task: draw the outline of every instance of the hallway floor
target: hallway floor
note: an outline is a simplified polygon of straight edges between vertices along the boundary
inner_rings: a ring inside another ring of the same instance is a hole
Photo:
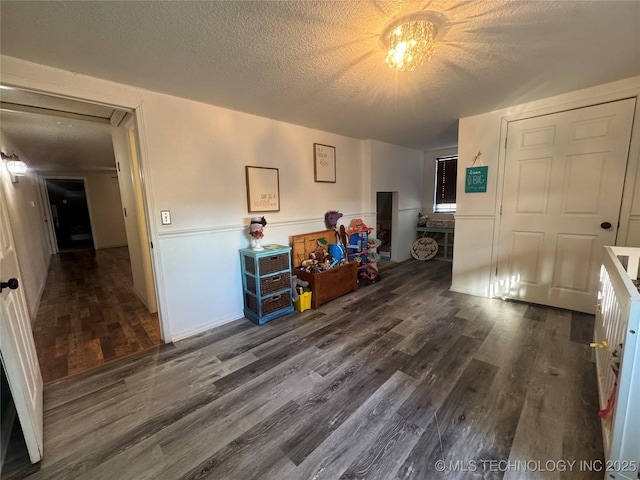
[[[130,263],[127,247],[65,252],[53,256],[45,289],[34,326],[34,337],[44,383],[48,384],[69,376],[84,372],[155,347],[161,344],[159,323],[157,313],[151,314],[134,293]]]

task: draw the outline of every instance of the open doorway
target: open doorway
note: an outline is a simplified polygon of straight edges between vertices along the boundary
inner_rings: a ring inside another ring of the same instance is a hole
[[[50,178],[45,180],[47,192],[58,251],[62,251],[74,249],[90,249],[94,248],[91,220],[87,200],[87,195],[84,179],[66,178],[54,179]]]
[[[116,360],[161,343],[162,337],[155,295],[155,287],[142,180],[131,178],[135,174],[142,177],[138,164],[140,156],[131,153],[136,147],[135,112],[115,107],[13,88],[3,89],[2,132],[6,145],[30,160],[31,182],[23,182],[10,192],[16,224],[28,217],[32,225],[44,222],[43,239],[18,243],[27,259],[36,248],[41,258],[51,258],[28,273],[37,279],[32,290],[34,327],[40,361],[45,383]],[[20,189],[32,188],[40,192],[28,200]],[[68,279],[75,283],[76,289],[63,286]],[[41,252],[42,245],[50,245],[52,251]],[[55,346],[59,350],[40,353]],[[72,346],[77,349],[77,355],[70,350]]]
[[[378,250],[382,260],[391,260],[392,256],[392,242],[393,218],[394,192],[377,192],[376,205],[376,234],[378,239],[382,242]]]
[[[13,88],[3,88],[3,102],[0,106],[1,134],[4,149],[15,152],[27,160],[31,172],[5,192],[10,206],[7,225],[31,225],[28,235],[16,238],[23,269],[22,290],[27,289],[31,296],[29,303],[38,360],[32,363],[39,366],[46,383],[110,363],[163,343],[155,299],[149,300],[148,291],[155,293],[155,279],[149,247],[148,218],[145,205],[138,202],[144,198],[141,172],[137,170],[140,180],[133,185],[131,162],[138,162],[140,155],[132,160],[128,141],[116,147],[116,138],[127,138],[135,124],[135,111]],[[113,238],[119,230],[114,224],[116,217],[125,229],[123,217],[136,219],[137,231],[127,232],[122,244]],[[88,204],[79,215],[77,210],[69,226],[64,225],[63,209],[75,205],[82,196]],[[149,275],[136,275],[144,283],[138,287],[133,279],[134,259],[141,265],[143,255],[147,256]],[[49,186],[54,200],[58,232],[54,232],[54,214],[49,203]],[[73,183],[46,182],[47,179],[83,179]],[[89,249],[77,249],[78,242],[85,242]],[[16,395],[16,402],[25,403],[25,396]],[[125,126],[125,116],[134,121],[130,126]],[[53,191],[59,189],[67,191],[57,196]],[[147,292],[147,303],[139,300]],[[71,244],[72,250],[61,249]],[[134,212],[142,212],[137,219]],[[144,238],[139,232],[145,228]]]

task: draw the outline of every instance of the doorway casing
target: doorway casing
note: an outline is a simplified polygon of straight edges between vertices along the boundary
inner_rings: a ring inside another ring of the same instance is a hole
[[[167,310],[164,298],[164,285],[160,269],[159,251],[154,246],[153,238],[156,226],[153,217],[150,213],[153,209],[153,199],[145,180],[149,176],[146,160],[147,156],[144,123],[144,108],[139,97],[130,95],[106,94],[97,91],[93,92],[67,83],[60,83],[34,76],[13,75],[5,70],[3,74],[3,85],[43,94],[66,98],[76,101],[107,106],[128,112],[136,143],[135,147],[126,147],[136,149],[136,160],[139,179],[136,183],[139,191],[135,196],[137,202],[142,200],[143,205],[133,207],[144,213],[144,219],[140,221],[147,229],[147,245],[149,249],[147,273],[145,279],[152,280],[153,284],[149,288],[145,287],[145,291],[151,289],[157,309],[161,335],[164,342],[170,339],[170,328],[167,320],[162,316]],[[131,165],[131,160],[128,155],[121,157],[116,153],[116,162],[120,162],[121,168],[125,164]],[[50,224],[52,213],[43,207],[45,217]],[[125,124],[126,120],[120,117],[120,124],[117,128],[126,130]],[[40,187],[40,197],[45,194]]]

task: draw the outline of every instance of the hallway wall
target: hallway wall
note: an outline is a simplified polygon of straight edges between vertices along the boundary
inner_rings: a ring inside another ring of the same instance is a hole
[[[398,192],[397,197],[398,202],[397,225],[392,225],[392,240],[393,250],[392,257],[394,261],[402,261],[410,258],[410,249],[414,240],[417,217],[422,207],[422,203],[424,183],[424,156],[423,152],[396,146],[373,140],[369,140],[365,142],[370,148],[368,154],[371,159],[371,187],[370,202],[375,208],[376,202],[376,193],[384,191],[391,192]],[[372,221],[371,226],[376,226]]]
[[[58,172],[52,176],[44,175],[48,178],[84,178],[88,207],[91,219],[92,231],[95,249],[118,247],[127,245],[124,222],[122,205],[118,183],[117,175],[114,168],[114,172],[100,172],[72,171]]]
[[[11,183],[10,177],[3,162],[1,162],[0,188],[2,189],[1,201],[6,201],[11,219],[11,226],[21,273],[20,283],[25,295],[32,324],[35,319],[41,296],[45,286],[51,255],[44,225],[44,219],[42,215],[42,204],[38,189],[37,179],[33,172],[28,172],[26,176],[18,178],[18,183]],[[20,157],[24,158],[0,129],[0,150],[8,154],[15,153]]]
[[[91,173],[87,175],[86,187],[89,201],[89,208],[92,222],[92,226],[95,248],[99,249],[126,246],[127,244],[122,205],[116,172],[108,173]]]

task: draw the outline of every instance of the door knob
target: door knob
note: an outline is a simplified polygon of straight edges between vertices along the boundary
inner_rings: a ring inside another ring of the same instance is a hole
[[[7,281],[9,282],[0,282],[0,291],[1,293],[2,289],[7,288],[14,290],[18,288],[19,284],[18,280],[16,278],[12,278]]]
[[[604,222],[600,224],[600,227],[603,229],[608,229],[612,226],[610,222]]]

